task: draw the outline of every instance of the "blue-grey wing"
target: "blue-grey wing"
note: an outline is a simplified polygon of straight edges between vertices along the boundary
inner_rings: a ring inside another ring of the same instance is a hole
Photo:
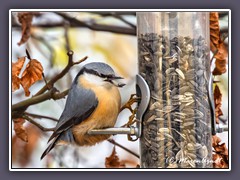
[[[64,110],[62,114],[56,127],[54,132],[50,138],[49,141],[61,133],[66,131],[74,125],[77,125],[90,116],[97,106],[98,105],[98,101],[93,91],[89,89],[85,89],[79,86],[75,80],[69,92]]]

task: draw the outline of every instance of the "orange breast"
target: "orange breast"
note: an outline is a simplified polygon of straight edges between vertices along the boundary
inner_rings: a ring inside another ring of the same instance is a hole
[[[94,91],[95,94],[98,99],[98,105],[97,107],[92,114],[88,118],[78,125],[74,126],[72,130],[76,143],[82,146],[85,145],[93,145],[110,137],[108,136],[110,135],[88,135],[87,132],[92,129],[101,129],[105,128],[112,127],[115,125],[119,112],[121,103],[121,99],[120,94],[118,88],[112,85],[102,86],[96,86],[88,82],[83,78],[80,78],[81,84],[84,84],[84,87],[89,88]]]

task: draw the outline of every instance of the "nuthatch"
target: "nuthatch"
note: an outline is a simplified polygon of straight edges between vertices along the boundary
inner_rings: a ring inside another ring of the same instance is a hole
[[[123,86],[126,84],[117,83],[116,80],[124,78],[116,76],[114,70],[108,65],[104,63],[97,62],[93,62],[83,66],[75,78],[70,89],[63,112],[55,128],[55,129],[48,142],[52,140],[51,144],[48,147],[44,152],[41,157],[41,159],[53,149],[55,145],[62,144],[71,143],[76,144],[80,146],[90,146],[107,139],[111,136],[109,135],[89,135],[87,131],[94,129],[100,129],[109,128],[114,126],[118,115],[120,111],[121,97],[118,88]]]

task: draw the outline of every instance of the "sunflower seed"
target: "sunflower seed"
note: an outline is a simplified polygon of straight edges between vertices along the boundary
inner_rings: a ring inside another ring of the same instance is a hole
[[[174,72],[175,70],[175,68],[168,68],[165,73],[168,74],[170,74]]]
[[[141,50],[140,55],[143,56],[149,55],[149,52],[147,52],[142,51]]]
[[[180,69],[176,68],[176,70],[175,70],[182,79],[185,79],[185,77],[183,73]]]
[[[149,110],[153,110],[160,107],[161,106],[159,102],[157,101],[151,105],[149,109]]]
[[[160,128],[158,131],[161,133],[169,133],[171,131],[167,128]]]
[[[180,93],[184,93],[189,90],[189,86],[182,86],[184,87],[180,87],[179,91]]]
[[[185,92],[184,95],[187,96],[192,96],[195,95],[190,92]]]
[[[182,123],[183,121],[179,119],[175,118],[174,121]]]
[[[183,123],[184,128],[185,127],[188,127],[194,125],[194,122],[187,122]]]
[[[149,123],[155,119],[156,119],[156,115],[153,115],[145,122]]]
[[[145,61],[150,62],[151,60],[151,58],[147,56],[144,56],[144,60],[147,60]]]

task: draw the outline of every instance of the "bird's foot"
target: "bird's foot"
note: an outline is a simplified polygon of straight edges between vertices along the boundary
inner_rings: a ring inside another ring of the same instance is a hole
[[[129,119],[127,123],[120,127],[129,127],[131,126],[136,122],[138,121],[135,119],[136,111],[137,113],[137,108],[135,108],[132,112],[132,113],[129,117]]]
[[[121,107],[120,112],[124,110],[125,109],[129,109],[132,114],[134,113],[134,109],[132,109],[132,105],[135,103],[139,102],[139,101],[142,99],[135,94],[132,94],[129,99],[128,102]]]

